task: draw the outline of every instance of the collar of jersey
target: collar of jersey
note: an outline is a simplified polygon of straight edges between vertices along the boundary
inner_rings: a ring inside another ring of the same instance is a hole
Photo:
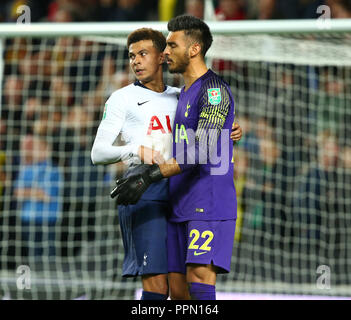
[[[135,86],[140,86],[141,87],[152,91],[152,90],[143,85],[139,80],[136,80],[134,83]],[[167,90],[167,86],[165,84],[164,89],[165,92]]]

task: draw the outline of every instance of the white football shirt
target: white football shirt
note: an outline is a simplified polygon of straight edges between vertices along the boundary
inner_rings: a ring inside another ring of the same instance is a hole
[[[91,157],[94,164],[106,164],[124,161],[128,164],[135,162],[141,162],[137,154],[139,146],[143,145],[159,151],[166,161],[172,157],[172,129],[178,100],[177,99],[180,90],[178,88],[167,86],[163,92],[159,93],[151,90],[143,86],[140,83],[136,82],[125,87],[115,91],[106,102],[104,111],[103,118],[98,128],[94,143],[92,148]],[[114,143],[117,137],[120,134],[126,145],[122,146],[115,146]]]

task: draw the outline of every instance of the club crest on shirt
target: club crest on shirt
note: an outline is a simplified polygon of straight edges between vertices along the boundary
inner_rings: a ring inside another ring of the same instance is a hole
[[[188,117],[189,113],[189,110],[191,107],[188,101],[186,108],[185,117]]]
[[[221,95],[220,88],[211,88],[209,89],[208,90],[208,99],[210,104],[214,105],[218,105],[221,101]]]

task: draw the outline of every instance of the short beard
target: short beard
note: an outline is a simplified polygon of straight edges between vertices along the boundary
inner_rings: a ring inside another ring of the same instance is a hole
[[[188,65],[189,65],[190,61],[190,60],[189,56],[185,53],[182,60],[180,61],[179,62],[177,66],[174,67],[176,68],[170,69],[169,67],[169,72],[172,74],[176,73],[180,73],[181,74],[185,72]]]

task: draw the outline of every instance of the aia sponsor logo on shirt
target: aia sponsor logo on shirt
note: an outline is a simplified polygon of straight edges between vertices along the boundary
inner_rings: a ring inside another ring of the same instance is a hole
[[[152,131],[162,130],[160,131],[164,134],[168,133],[172,133],[171,123],[169,114],[165,116],[165,121],[163,125],[158,116],[155,115],[151,117],[148,128],[147,135],[151,135]],[[165,131],[168,130],[168,132]]]

